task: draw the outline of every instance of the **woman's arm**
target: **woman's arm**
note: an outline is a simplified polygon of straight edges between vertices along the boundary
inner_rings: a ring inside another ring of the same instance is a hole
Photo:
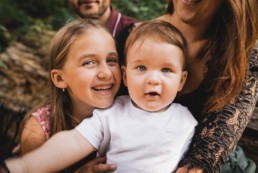
[[[95,150],[93,146],[76,130],[71,130],[69,131],[64,131],[56,134],[52,137],[43,145],[39,148],[23,156],[22,158],[7,160],[6,163],[11,172],[20,173],[33,173],[38,172],[36,173],[55,172],[61,170],[69,166],[79,160],[88,155]]]
[[[40,146],[47,140],[43,130],[39,122],[35,117],[31,116],[25,124],[22,130],[21,138],[20,141],[21,149],[21,153],[22,155],[31,151],[39,147]]]
[[[226,160],[236,144],[240,138],[243,132],[246,127],[255,107],[256,102],[258,97],[258,51],[254,49],[250,62],[250,67],[247,78],[242,90],[238,96],[228,105],[224,107],[221,111],[211,113],[204,115],[204,119],[199,123],[194,137],[188,152],[187,156],[181,161],[180,166],[189,165],[190,168],[203,168],[207,172],[220,172],[221,166]]]
[[[203,169],[194,168],[192,169],[188,169],[187,166],[183,166],[185,167],[181,167],[177,169],[175,173],[203,173]]]

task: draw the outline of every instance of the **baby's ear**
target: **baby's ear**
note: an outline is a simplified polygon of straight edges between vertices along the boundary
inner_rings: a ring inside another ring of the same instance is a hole
[[[126,70],[126,66],[124,65],[123,64],[121,68],[122,70],[122,75],[124,84],[127,88],[127,83]]]
[[[64,89],[67,87],[67,83],[66,82],[63,78],[62,71],[58,69],[52,69],[51,72],[51,79],[54,84],[57,88]]]
[[[181,91],[184,86],[185,83],[188,75],[188,72],[187,71],[183,71],[181,75],[181,78],[179,86],[178,91]]]

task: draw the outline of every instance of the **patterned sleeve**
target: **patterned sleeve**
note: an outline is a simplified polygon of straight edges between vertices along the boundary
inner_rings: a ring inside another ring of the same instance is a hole
[[[201,168],[205,169],[205,172],[211,173],[215,173],[220,172],[221,166],[226,160],[236,144],[240,138],[245,128],[246,127],[255,107],[256,102],[258,98],[258,49],[254,49],[251,56],[249,69],[245,84],[242,90],[238,96],[228,105],[224,107],[221,111],[217,112],[213,112],[205,115],[205,118],[199,124],[196,130],[196,132],[191,144],[189,151],[185,157],[181,162],[179,167],[189,164],[190,168]]]
[[[49,140],[50,134],[50,105],[46,105],[37,109],[33,112],[30,114],[33,116],[38,120],[38,122],[40,125],[42,129],[43,130],[47,140],[48,138]]]

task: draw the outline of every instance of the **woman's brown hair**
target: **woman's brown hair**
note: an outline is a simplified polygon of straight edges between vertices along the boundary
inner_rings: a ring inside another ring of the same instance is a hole
[[[204,58],[207,54],[211,57],[208,61],[207,65],[208,69],[208,80],[206,81],[210,87],[208,90],[211,94],[208,99],[204,111],[210,112],[220,110],[233,99],[238,95],[243,86],[249,67],[248,61],[258,35],[258,10],[257,0],[224,0],[221,8],[217,13],[207,30],[208,43],[201,49],[197,58]],[[173,14],[174,9],[172,0],[169,0],[166,13]]]

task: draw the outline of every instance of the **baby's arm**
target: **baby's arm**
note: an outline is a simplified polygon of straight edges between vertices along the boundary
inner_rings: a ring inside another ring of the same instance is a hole
[[[21,158],[8,160],[6,162],[7,166],[10,170],[11,173],[35,173],[55,172],[63,169],[78,161],[89,154],[96,149],[79,133],[75,130],[71,130],[69,131],[65,131],[58,133],[52,137],[44,144],[39,148],[25,155]]]

